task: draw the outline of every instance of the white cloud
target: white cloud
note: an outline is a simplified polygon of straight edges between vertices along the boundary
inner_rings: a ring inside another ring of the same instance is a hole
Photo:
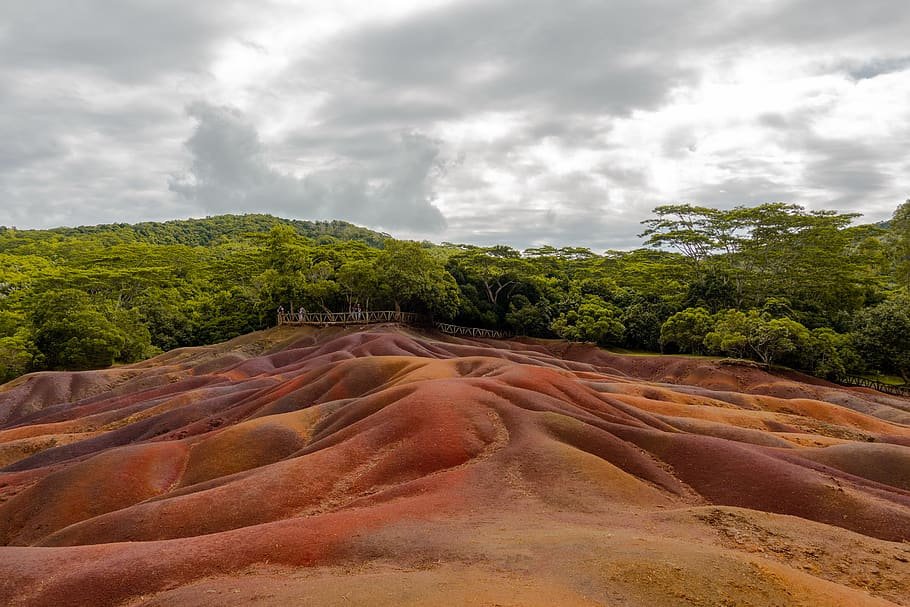
[[[771,0],[735,4],[706,0],[683,3],[669,0],[487,0],[290,2],[145,1],[60,3],[38,0],[0,7],[0,165],[0,223],[23,227],[172,218],[226,212],[267,212],[296,217],[345,219],[403,236],[525,246],[546,242],[608,248],[637,246],[640,220],[656,205],[679,200],[726,206],[779,200],[866,213],[868,221],[883,219],[910,194],[910,55],[906,50],[910,6],[890,0]]]

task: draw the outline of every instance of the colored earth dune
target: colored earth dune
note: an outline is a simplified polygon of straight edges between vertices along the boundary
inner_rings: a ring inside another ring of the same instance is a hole
[[[366,328],[278,328],[210,347],[176,350],[140,364],[90,372],[31,374],[0,388],[0,604],[12,606],[455,605],[754,605],[910,605],[910,400],[729,361],[612,354],[587,345],[531,340],[466,340],[389,325]]]

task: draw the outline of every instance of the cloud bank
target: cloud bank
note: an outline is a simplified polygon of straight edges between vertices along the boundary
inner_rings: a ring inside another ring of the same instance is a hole
[[[145,1],[57,3],[41,0],[0,7],[0,187],[0,224],[32,227],[165,219],[222,213],[265,212],[296,218],[347,220],[405,237],[527,247],[546,243],[607,249],[639,246],[640,221],[659,203],[694,202],[725,207],[775,201],[864,213],[868,222],[886,218],[910,193],[910,60],[905,39],[910,27],[910,6],[892,1],[769,0],[738,5],[718,1],[450,0],[390,0],[380,6],[353,0],[326,3]]]
[[[197,102],[188,107],[188,114],[197,121],[193,134],[185,143],[191,159],[189,169],[171,179],[169,188],[188,202],[212,214],[248,212],[252,209],[284,216],[347,220],[368,225],[437,233],[445,227],[444,217],[433,204],[435,179],[443,167],[438,142],[420,133],[402,133],[396,141],[388,143],[383,155],[357,162],[343,158],[334,165],[312,170],[300,176],[280,171],[269,164],[267,147],[263,143],[254,125],[238,109]]]

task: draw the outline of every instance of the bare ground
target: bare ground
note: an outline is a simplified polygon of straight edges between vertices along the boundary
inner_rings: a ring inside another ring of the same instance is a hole
[[[0,525],[0,603],[7,605],[425,605],[910,605],[910,402],[864,390],[845,389],[792,374],[777,377],[751,366],[688,358],[623,356],[565,342],[463,340],[386,325],[367,329],[282,329],[257,333],[217,346],[175,351],[139,365],[95,372],[35,374],[0,387]]]

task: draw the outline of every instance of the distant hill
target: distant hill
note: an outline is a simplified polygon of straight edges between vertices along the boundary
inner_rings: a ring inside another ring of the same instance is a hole
[[[361,241],[372,247],[381,248],[384,240],[391,235],[365,228],[343,221],[314,221],[285,219],[265,214],[249,214],[239,215],[227,214],[197,219],[175,220],[163,222],[143,222],[135,224],[120,223],[73,227],[62,227],[45,230],[15,230],[19,238],[32,236],[42,238],[52,235],[67,237],[76,237],[84,235],[103,235],[111,237],[111,241],[123,243],[138,242],[165,245],[176,244],[190,246],[208,246],[219,243],[226,238],[248,233],[266,233],[277,225],[290,225],[300,234],[321,244],[337,241]]]

